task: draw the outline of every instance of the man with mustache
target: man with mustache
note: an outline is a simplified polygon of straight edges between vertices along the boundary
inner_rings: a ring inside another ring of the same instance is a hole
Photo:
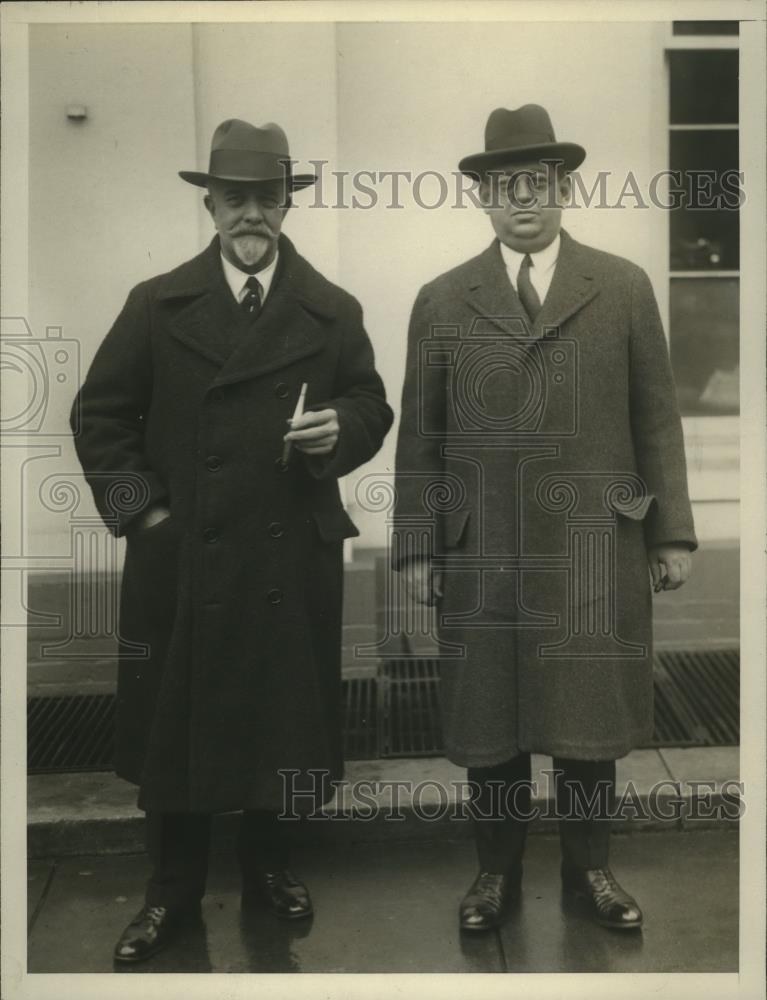
[[[569,175],[587,155],[578,143],[557,142],[547,111],[538,105],[496,110],[487,119],[484,152],[463,158],[458,169],[475,180],[496,237],[483,253],[423,286],[413,307],[399,437],[393,562],[418,602],[437,605],[443,656],[441,668],[443,720],[448,757],[469,770],[479,871],[460,907],[460,928],[481,932],[499,925],[520,893],[525,839],[531,815],[531,753],[553,756],[565,892],[584,901],[592,918],[608,928],[636,932],[644,919],[637,901],[619,885],[609,865],[609,821],[615,802],[616,760],[653,737],[651,591],[678,589],[687,580],[696,540],[687,489],[682,431],[665,338],[649,279],[633,262],[581,245],[561,228],[561,214],[572,189]]]
[[[315,182],[315,175],[293,174],[286,135],[275,123],[258,127],[233,118],[215,129],[207,172],[181,171],[181,178],[207,190],[204,199],[217,233],[202,254],[135,287],[97,352],[72,409],[76,448],[97,506],[109,529],[127,540],[121,599],[115,772],[138,786],[138,806],[146,812],[147,848],[151,865],[144,904],[117,941],[115,962],[141,962],[167,945],[188,918],[198,918],[206,882],[212,814],[242,811],[236,847],[243,881],[243,906],[265,905],[281,918],[304,919],[313,914],[309,891],[292,873],[281,811],[292,817],[328,801],[343,770],[340,712],[340,653],[344,539],[359,534],[342,504],[337,480],[376,454],[393,420],[357,300],[317,272],[280,231],[295,192]],[[305,413],[291,419],[305,384]]]

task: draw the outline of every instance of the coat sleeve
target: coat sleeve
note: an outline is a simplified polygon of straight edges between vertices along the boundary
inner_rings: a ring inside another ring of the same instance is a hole
[[[337,370],[334,397],[312,407],[318,409],[331,408],[336,410],[340,428],[337,444],[333,452],[325,456],[304,456],[308,470],[316,479],[339,478],[349,473],[370,459],[378,452],[393,421],[393,413],[387,402],[383,382],[375,367],[374,351],[363,323],[362,310],[358,302],[350,297],[349,308],[350,315],[343,322],[344,331]]]
[[[428,535],[413,529],[413,519],[424,518],[428,513],[424,492],[444,477],[443,443],[446,430],[446,366],[427,364],[426,351],[431,345],[438,349],[433,333],[433,311],[430,292],[424,287],[419,293],[413,307],[409,324],[405,374],[401,403],[401,415],[395,459],[395,498],[391,561],[394,569],[399,570],[409,559],[429,557],[430,551],[424,551]],[[441,542],[435,538],[434,543],[438,548]]]
[[[697,545],[688,490],[683,434],[668,349],[656,300],[648,276],[638,268],[632,281],[631,300],[630,399],[631,425],[638,471],[656,502],[652,504],[645,519],[645,539],[648,547],[671,543],[685,543],[693,551]]]
[[[107,527],[117,536],[123,535],[134,518],[149,507],[167,499],[167,491],[148,463],[144,447],[144,420],[151,400],[152,386],[152,362],[147,291],[140,285],[132,290],[120,314],[98,349],[72,407],[70,419],[77,454],[94,497],[95,504]]]

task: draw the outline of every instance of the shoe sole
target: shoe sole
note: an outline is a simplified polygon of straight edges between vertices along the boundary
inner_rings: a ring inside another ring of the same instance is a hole
[[[503,918],[492,923],[479,926],[477,925],[467,925],[459,922],[459,930],[471,933],[484,933],[499,928],[504,922]]]
[[[282,913],[272,910],[275,915],[281,919],[293,920],[302,919],[313,916],[314,913],[313,908],[299,913],[290,914],[292,913]]]
[[[589,909],[589,916],[594,922],[600,926],[608,929],[624,931],[633,931],[640,930],[643,925],[643,920],[631,924],[621,923],[615,923],[595,915],[591,909],[591,901],[588,895],[579,890],[563,886],[563,891],[566,896],[584,903]]]
[[[134,956],[126,956],[113,953],[113,961],[123,964],[135,964],[149,959],[161,952],[171,944],[171,942],[167,942],[140,955]]]
[[[273,907],[270,902],[259,895],[255,894],[241,897],[241,908],[246,909],[258,908],[266,910],[280,919],[291,920],[304,919],[314,915],[313,907],[298,913],[290,913],[280,912]]]
[[[481,933],[496,929],[503,925],[510,918],[513,902],[507,902],[497,917],[490,922],[482,925],[470,924],[465,924],[459,919],[459,929],[471,933]]]

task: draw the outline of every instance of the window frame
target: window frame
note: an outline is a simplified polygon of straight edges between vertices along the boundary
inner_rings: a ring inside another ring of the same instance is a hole
[[[737,501],[739,497],[739,447],[740,415],[683,415],[682,421],[687,459],[690,496],[693,501]],[[740,35],[673,35],[673,25],[670,21],[664,43],[665,91],[665,134],[666,138],[665,163],[667,168],[670,164],[670,139],[672,131],[728,129],[740,131],[740,114],[738,123],[693,125],[672,125],[670,121],[670,62],[669,53],[673,50],[694,50],[705,51],[726,49],[740,51]],[[672,281],[677,278],[740,278],[742,269],[699,271],[673,270],[670,265],[670,223],[666,230],[667,246],[665,269],[666,334],[670,348],[670,302]],[[739,316],[739,340],[742,335],[742,325]],[[739,94],[739,108],[742,108],[742,94]]]

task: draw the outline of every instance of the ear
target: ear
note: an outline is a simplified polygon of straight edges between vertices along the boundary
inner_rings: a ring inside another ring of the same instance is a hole
[[[558,187],[560,199],[565,205],[569,203],[572,191],[572,181],[569,173],[564,173],[559,180]]]
[[[213,199],[209,192],[204,197],[203,201],[206,208],[213,219],[215,216],[215,204]]]
[[[491,194],[491,185],[486,175],[483,175],[480,180],[479,185],[479,198],[482,205],[482,210],[485,214],[489,214],[490,210]]]

